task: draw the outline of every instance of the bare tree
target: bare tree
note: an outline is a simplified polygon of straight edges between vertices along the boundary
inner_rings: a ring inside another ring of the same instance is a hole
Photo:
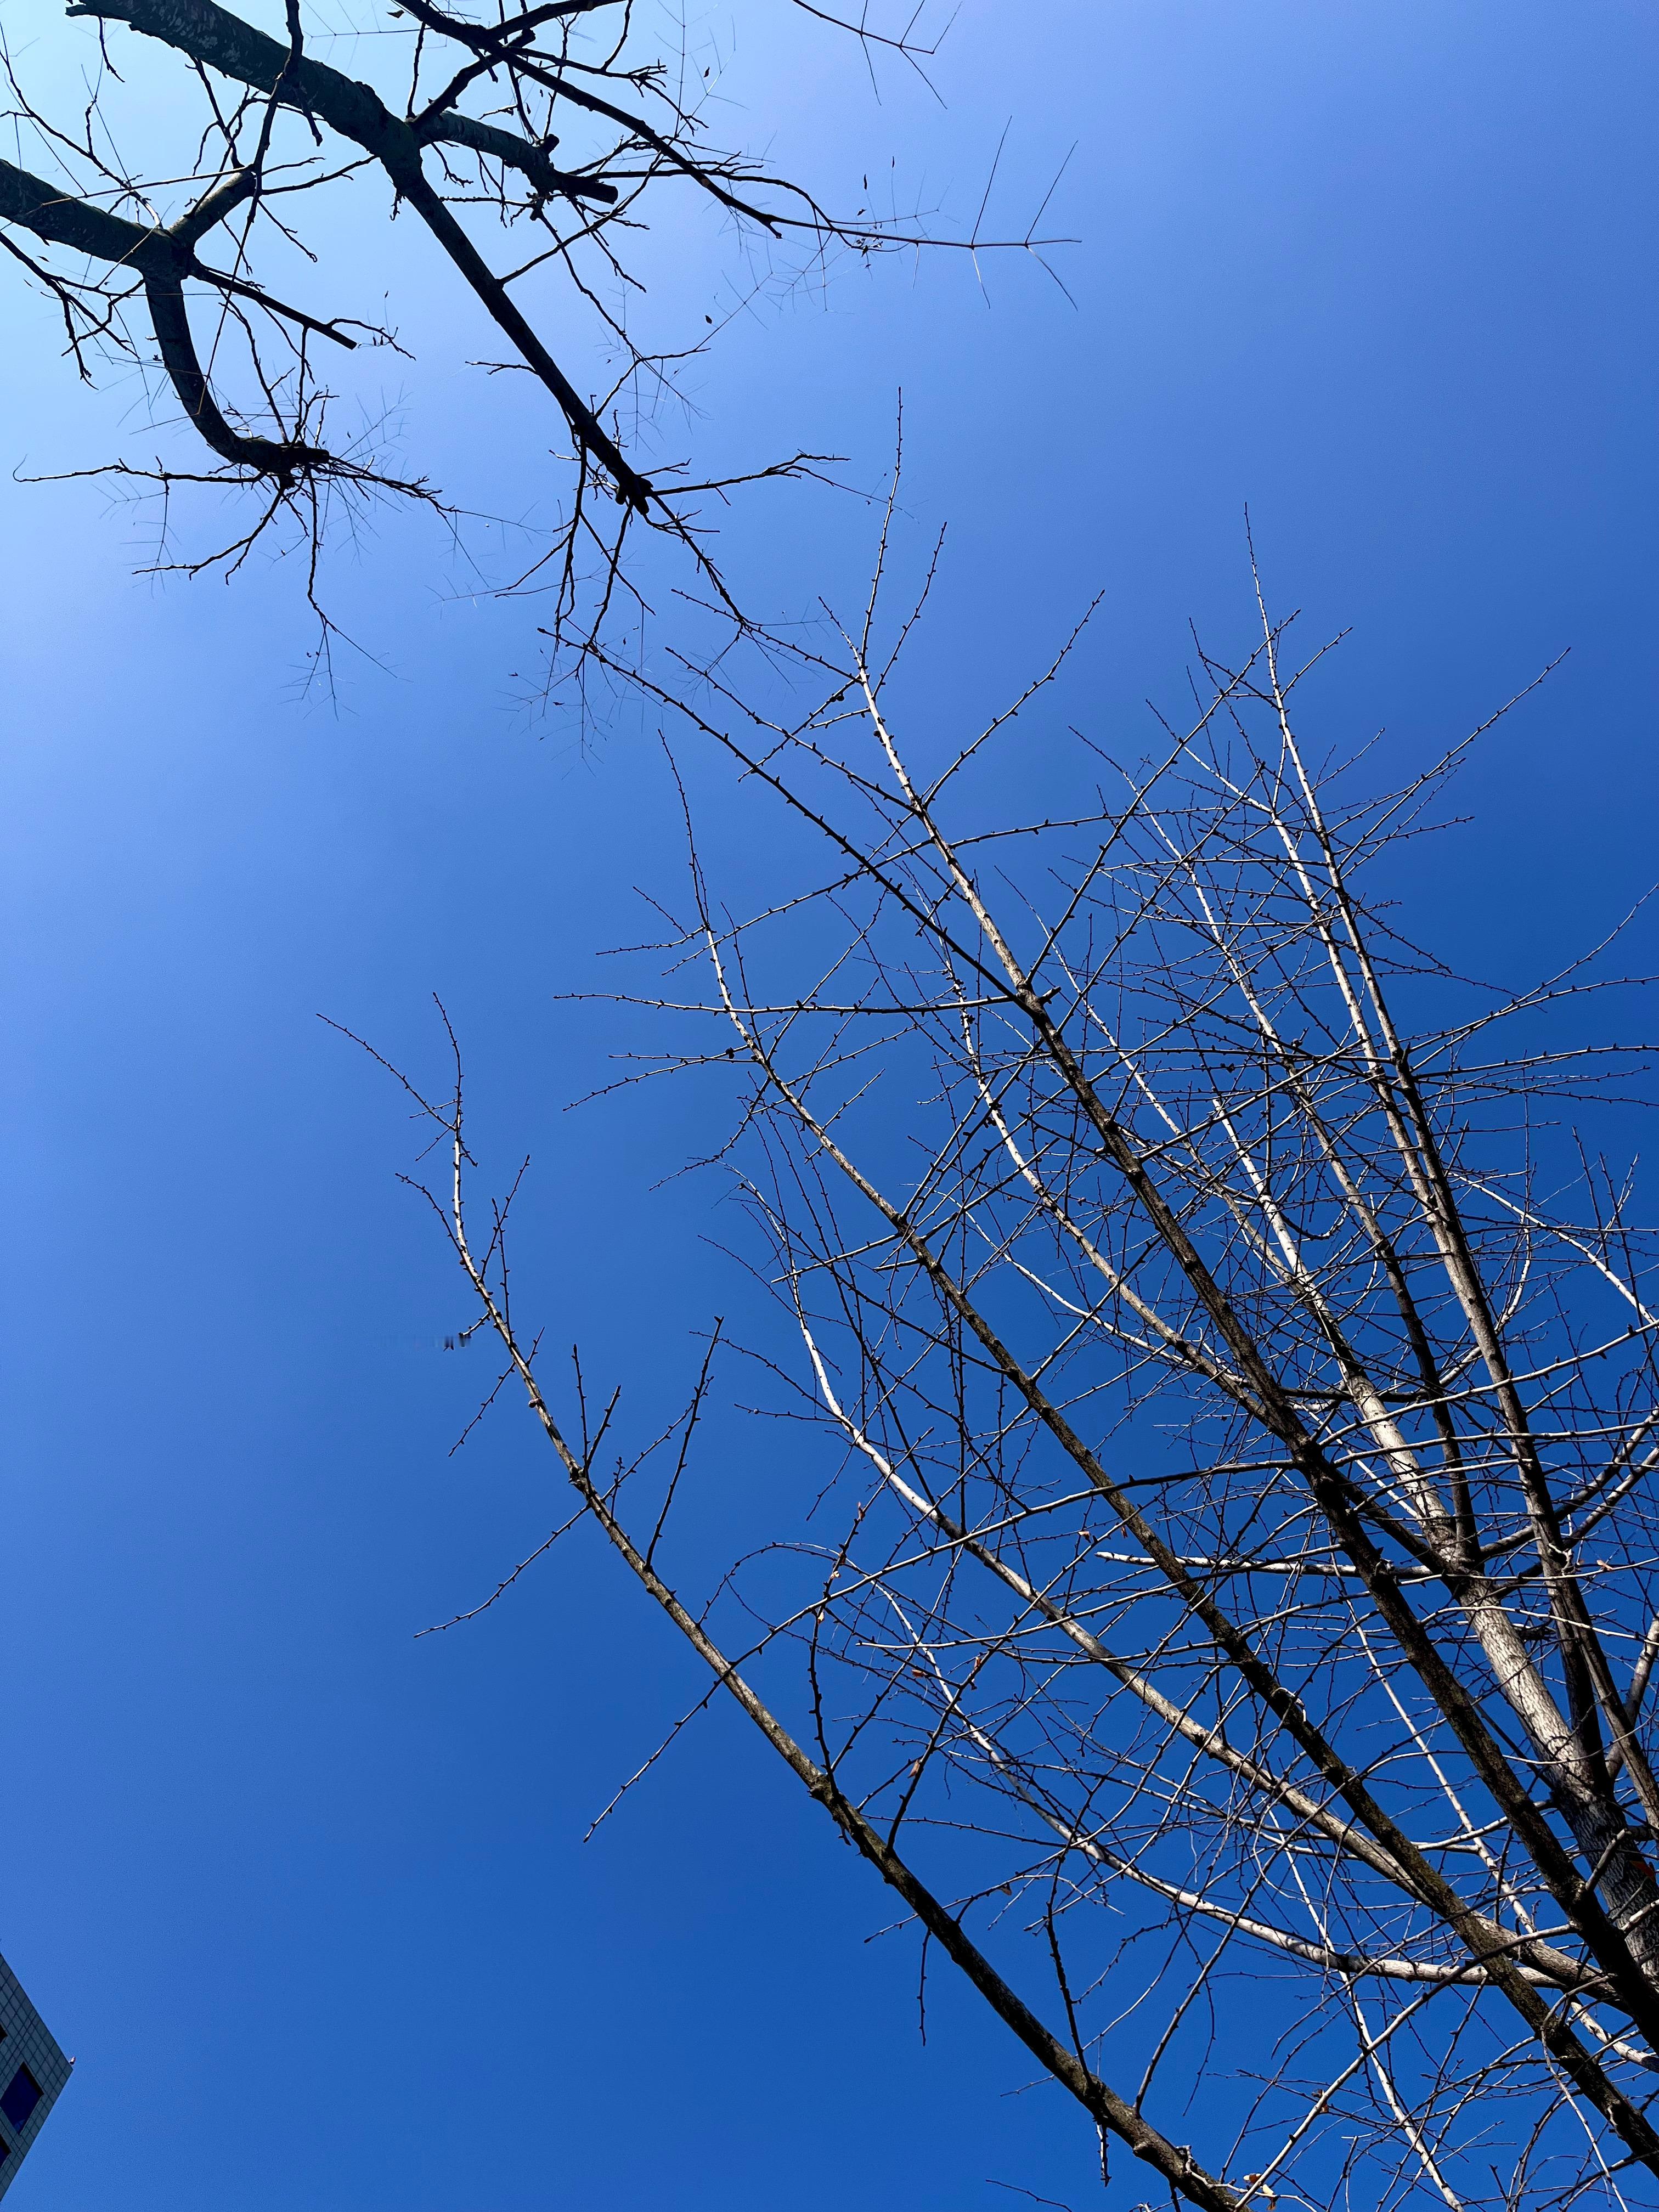
[[[203,483],[245,492],[247,507],[228,542],[171,566],[234,568],[273,524],[296,525],[313,560],[330,513],[369,495],[440,502],[426,479],[391,471],[373,422],[358,437],[337,437],[319,357],[397,341],[376,319],[295,301],[272,287],[286,276],[314,296],[313,263],[337,254],[341,196],[378,181],[386,213],[417,222],[458,285],[495,324],[512,368],[543,386],[573,447],[568,495],[520,583],[550,591],[555,646],[603,628],[630,531],[658,532],[689,552],[716,600],[732,605],[707,547],[711,517],[736,483],[811,471],[817,458],[799,452],[747,464],[738,476],[702,480],[670,451],[649,469],[626,430],[656,412],[680,365],[718,335],[711,316],[680,346],[654,347],[638,334],[641,234],[689,193],[741,234],[753,283],[800,271],[839,250],[864,255],[932,241],[916,209],[834,215],[805,188],[710,137],[709,70],[684,42],[665,59],[632,0],[505,0],[477,15],[426,0],[400,0],[386,25],[307,26],[301,0],[288,0],[282,36],[210,0],[72,0],[66,15],[86,21],[82,90],[65,96],[60,81],[69,54],[27,53],[29,79],[53,71],[50,94],[33,94],[16,57],[4,55],[17,163],[0,161],[0,246],[60,311],[67,356],[86,380],[103,363],[153,374],[155,403],[181,416],[200,458],[104,463],[95,472],[176,488]],[[854,24],[796,0],[805,16],[857,39],[870,58],[921,70],[933,51],[916,14],[890,36],[866,10]],[[372,76],[349,76],[319,56],[344,40],[378,66]],[[609,363],[605,389],[585,389],[593,353]],[[493,229],[506,249],[502,267],[479,237]]]
[[[568,1415],[507,1295],[505,1205],[474,1228],[460,1094],[422,1103],[448,1149],[449,1180],[430,1192],[477,1302],[589,1520],[827,1816],[1097,2129],[1193,2206],[1612,2206],[1656,2202],[1659,1802],[1644,1699],[1659,1644],[1652,1479],[1659,1457],[1652,1236],[1635,1224],[1630,1185],[1556,1125],[1623,1097],[1635,1048],[1541,1041],[1537,1018],[1596,986],[1586,963],[1518,996],[1462,984],[1367,902],[1366,871],[1413,828],[1455,758],[1381,798],[1300,733],[1284,626],[1268,618],[1241,665],[1206,659],[1195,712],[1139,763],[1081,738],[1059,786],[1014,820],[987,761],[1024,728],[1060,665],[967,739],[898,727],[896,675],[918,610],[885,623],[880,577],[860,623],[770,641],[768,678],[748,685],[730,653],[657,689],[659,708],[822,846],[822,873],[786,875],[750,918],[722,910],[692,849],[690,905],[665,951],[676,976],[642,1001],[725,1036],[662,1055],[661,1071],[730,1066],[745,1085],[729,1154],[783,1334],[752,1347],[795,1417],[823,1434],[823,1465],[803,1484],[799,1446],[779,1456],[776,1525],[717,1592],[687,1594],[667,1562],[720,1334],[683,1421],[643,1455],[621,1460],[575,1384]]]

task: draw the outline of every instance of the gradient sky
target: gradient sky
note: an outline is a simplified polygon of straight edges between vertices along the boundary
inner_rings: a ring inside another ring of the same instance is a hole
[[[86,395],[58,362],[51,321],[0,268],[12,340],[0,356],[5,1211],[0,1945],[80,2066],[11,2200],[21,2212],[531,2212],[1010,2206],[1006,2185],[1091,2203],[1088,2133],[996,2024],[938,1984],[919,2038],[914,1947],[865,1872],[732,1718],[710,1716],[586,1844],[587,1823],[703,1686],[592,1544],[558,1552],[470,1627],[415,1637],[484,1595],[561,1512],[545,1451],[510,1411],[450,1459],[483,1370],[436,1348],[465,1312],[440,1245],[396,1179],[416,1144],[398,1096],[315,1017],[326,1012],[425,1072],[439,1066],[428,994],[441,992],[467,1041],[485,1147],[535,1156],[523,1234],[528,1298],[647,1415],[677,1391],[721,1297],[715,1186],[660,1179],[720,1123],[717,1097],[664,1090],[567,1115],[636,1028],[558,997],[595,981],[597,950],[645,933],[632,886],[672,875],[674,823],[650,734],[632,720],[589,742],[523,711],[537,608],[468,599],[431,529],[391,515],[333,565],[335,605],[384,665],[346,665],[337,702],[296,696],[308,635],[290,568],[258,562],[231,586],[139,580],[146,520],[88,487],[13,483],[131,444],[131,391]],[[1109,736],[1183,690],[1189,617],[1223,646],[1247,626],[1246,503],[1276,604],[1351,635],[1318,697],[1334,746],[1387,726],[1394,757],[1420,764],[1571,647],[1560,672],[1479,752],[1458,799],[1472,825],[1401,863],[1417,927],[1462,965],[1518,980],[1604,929],[1655,873],[1655,14],[1635,0],[1157,0],[962,10],[936,67],[943,106],[896,82],[880,103],[834,39],[761,2],[707,18],[735,55],[727,82],[794,170],[839,187],[895,155],[949,220],[967,221],[1011,118],[998,202],[1012,222],[1076,144],[1048,222],[1082,242],[1054,257],[1075,305],[1029,265],[879,264],[745,315],[697,380],[698,434],[720,458],[805,443],[878,480],[902,387],[915,529],[951,526],[925,694],[943,726],[1029,672],[1097,589],[1105,607],[1075,688]],[[478,507],[503,504],[552,437],[531,395],[479,378],[450,292],[411,254],[392,264],[416,366],[399,373],[410,454]],[[784,605],[855,591],[873,526],[862,502],[802,493],[740,510],[727,538],[733,569]],[[730,248],[691,230],[663,250],[665,296],[690,317],[732,283]],[[731,1430],[746,1503],[778,1476],[765,1433]],[[6,10],[13,43],[62,35],[33,0]],[[741,879],[741,840],[711,822],[714,857]],[[348,266],[392,251],[371,232],[340,239]],[[695,1543],[720,1551],[719,1498],[703,1504]]]

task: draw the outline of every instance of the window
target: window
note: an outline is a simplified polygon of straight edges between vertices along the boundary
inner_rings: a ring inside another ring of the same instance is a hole
[[[43,2096],[42,2089],[25,2065],[17,2069],[0,2101],[0,2110],[14,2130],[21,2131],[27,2124]]]

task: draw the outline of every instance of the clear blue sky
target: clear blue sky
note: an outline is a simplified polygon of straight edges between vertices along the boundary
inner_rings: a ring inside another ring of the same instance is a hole
[[[435,1343],[464,1315],[441,1251],[394,1179],[413,1147],[398,1100],[314,1018],[320,1011],[431,1066],[430,991],[441,992],[469,1041],[487,1141],[533,1152],[526,1275],[551,1333],[650,1404],[677,1386],[721,1297],[713,1186],[658,1181],[718,1119],[718,1102],[662,1092],[573,1116],[619,1025],[556,999],[593,981],[596,949],[642,932],[629,887],[673,866],[672,823],[650,746],[631,725],[587,751],[515,709],[536,610],[459,602],[432,533],[392,518],[335,568],[337,602],[386,668],[348,670],[338,712],[293,696],[307,635],[290,573],[258,564],[231,588],[135,581],[137,523],[88,488],[14,485],[9,469],[76,466],[112,449],[132,394],[83,395],[3,269],[10,341],[0,360],[6,1314],[0,1943],[80,2067],[13,2198],[20,2212],[531,2212],[1008,2206],[996,2180],[1085,2202],[1087,2135],[996,2026],[939,1987],[921,2043],[909,1940],[866,1941],[892,1911],[757,1745],[714,1716],[586,1845],[587,1822],[703,1685],[592,1546],[556,1554],[471,1627],[416,1641],[415,1631],[477,1601],[560,1513],[551,1468],[511,1414],[448,1459],[476,1378]],[[918,522],[951,522],[953,549],[932,642],[939,714],[1002,691],[1097,587],[1108,595],[1085,684],[1100,727],[1131,731],[1143,696],[1178,696],[1189,615],[1219,641],[1243,627],[1245,502],[1279,602],[1354,635],[1320,697],[1334,744],[1387,725],[1403,758],[1426,757],[1571,646],[1569,662],[1469,771],[1457,878],[1427,848],[1401,872],[1428,933],[1463,965],[1518,975],[1606,926],[1654,872],[1656,19],[1648,5],[1516,0],[1136,0],[1012,11],[969,0],[938,64],[943,108],[899,86],[878,106],[844,52],[758,1],[743,12],[732,82],[797,169],[838,182],[896,149],[947,213],[966,215],[1009,118],[1008,212],[1076,142],[1052,215],[1075,308],[1030,270],[884,266],[744,319],[698,391],[704,434],[722,452],[804,441],[878,477],[903,386]],[[480,346],[439,288],[404,295],[410,453],[479,506],[504,498],[550,437],[527,399],[465,368]],[[798,498],[738,518],[730,556],[781,600],[854,586],[872,526],[860,505]],[[725,281],[720,248],[690,236],[669,276],[689,310]],[[779,1476],[767,1435],[738,1431],[747,1503]],[[696,1525],[709,1559],[724,1534],[719,1498]]]

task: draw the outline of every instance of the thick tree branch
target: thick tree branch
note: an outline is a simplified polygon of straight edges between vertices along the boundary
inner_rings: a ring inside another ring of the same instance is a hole
[[[629,464],[588,404],[583,401],[420,167],[420,143],[408,123],[391,112],[371,88],[279,43],[208,0],[78,0],[69,13],[121,21],[185,53],[193,60],[252,88],[275,94],[283,105],[320,119],[378,161],[400,195],[414,207],[493,319],[514,343],[527,365],[556,399],[580,446],[611,476],[622,501],[643,514],[653,496],[652,484]],[[537,149],[525,148],[525,158],[534,161]]]

